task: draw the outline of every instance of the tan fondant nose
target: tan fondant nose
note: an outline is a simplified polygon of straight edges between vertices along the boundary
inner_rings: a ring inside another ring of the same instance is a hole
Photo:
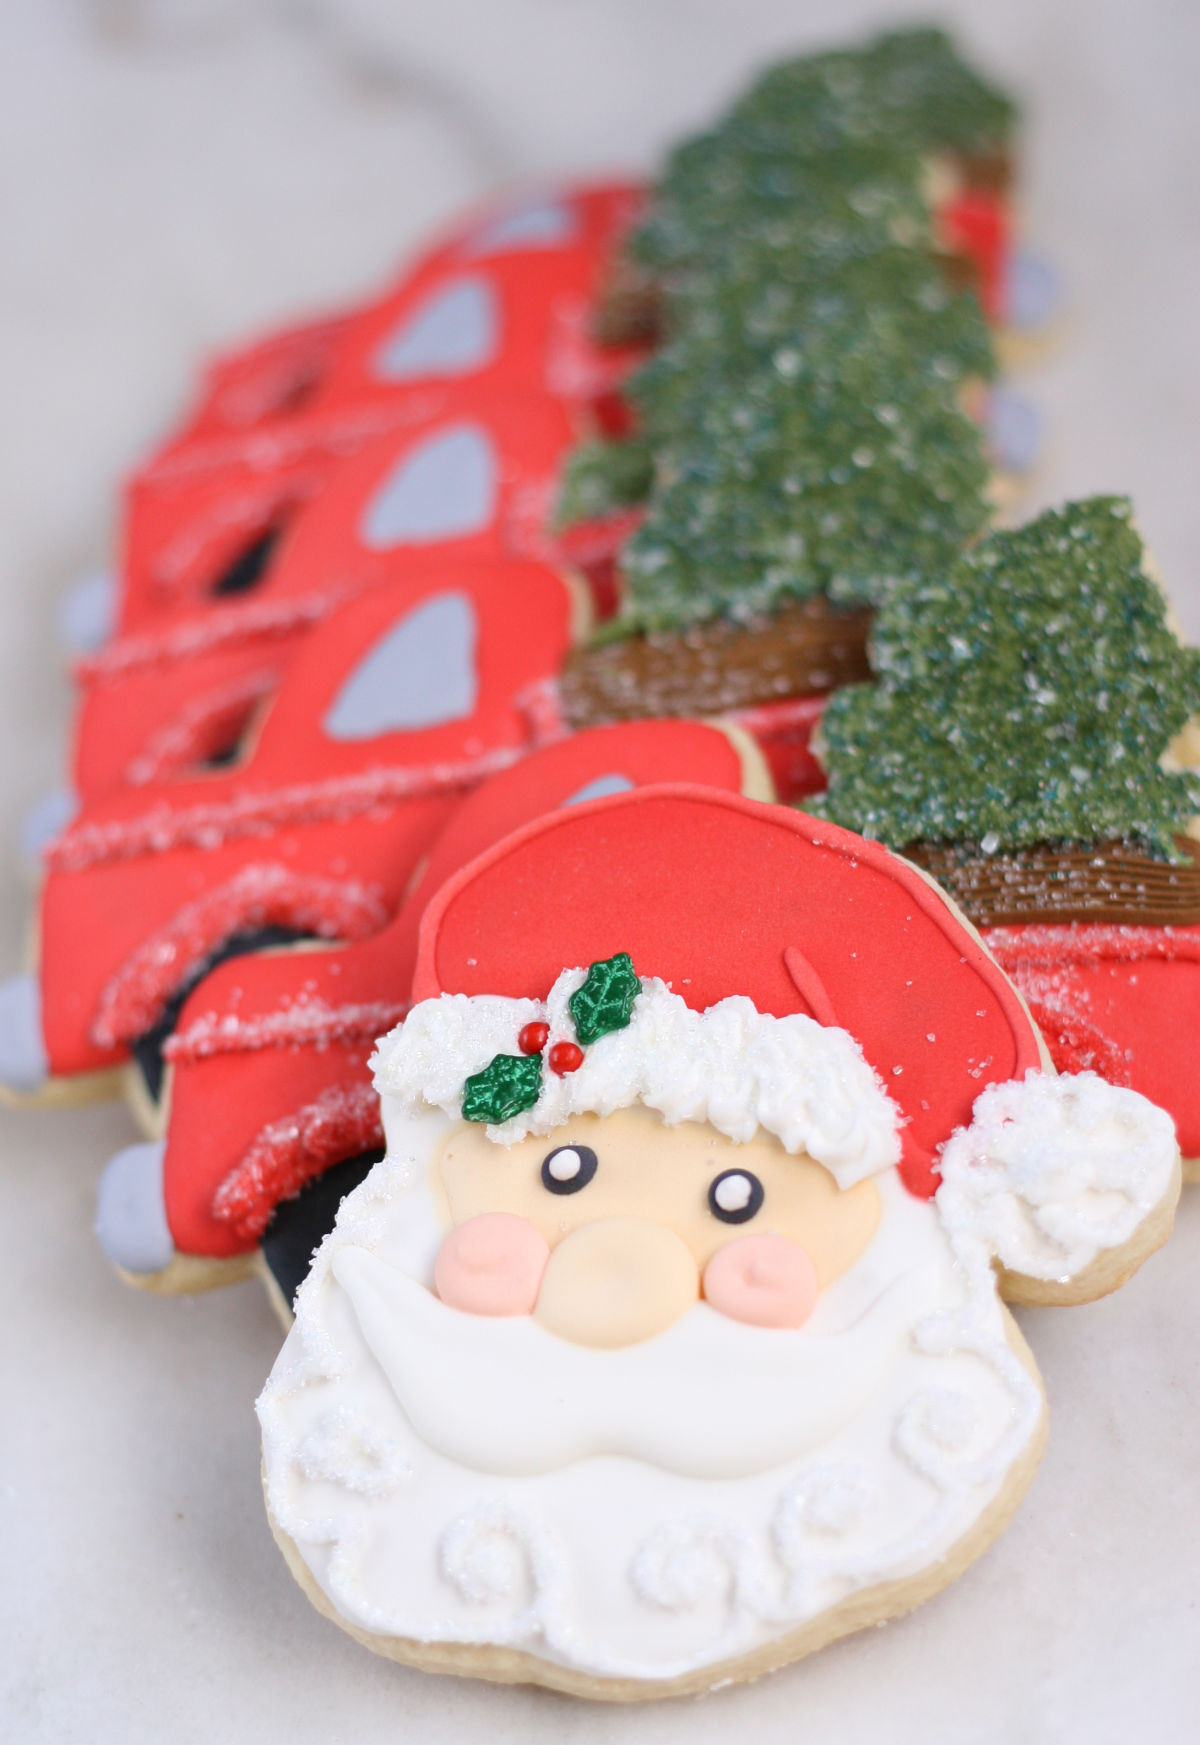
[[[682,1239],[666,1226],[639,1218],[616,1217],[593,1221],[568,1234],[553,1250],[543,1276],[534,1313],[544,1327],[563,1338],[585,1346],[614,1348],[638,1343],[664,1330],[699,1300],[698,1265]]]

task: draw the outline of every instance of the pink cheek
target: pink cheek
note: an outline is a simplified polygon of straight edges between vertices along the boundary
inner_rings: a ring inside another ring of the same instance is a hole
[[[512,1213],[497,1212],[477,1215],[451,1231],[442,1244],[435,1263],[434,1273],[436,1293],[447,1305],[474,1314],[500,1316],[531,1314],[549,1256],[549,1243],[529,1221]]]
[[[802,1248],[787,1237],[766,1233],[742,1237],[717,1250],[706,1266],[703,1277],[703,1296],[714,1309],[730,1318],[753,1325],[776,1328],[798,1328],[808,1319],[818,1299],[819,1287],[813,1262]]]

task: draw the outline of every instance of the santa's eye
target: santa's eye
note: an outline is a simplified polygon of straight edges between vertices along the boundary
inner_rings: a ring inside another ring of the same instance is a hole
[[[596,1174],[598,1160],[595,1151],[585,1145],[562,1146],[549,1153],[543,1161],[541,1168],[541,1180],[547,1190],[556,1194],[572,1194],[584,1188]]]
[[[717,1176],[709,1187],[708,1201],[711,1212],[721,1221],[732,1224],[741,1224],[754,1218],[764,1202],[764,1188],[758,1177],[745,1170],[731,1169]]]

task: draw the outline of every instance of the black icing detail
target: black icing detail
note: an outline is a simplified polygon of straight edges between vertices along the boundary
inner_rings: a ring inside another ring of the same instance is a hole
[[[245,731],[244,727],[224,746],[218,747],[201,760],[198,767],[206,769],[218,769],[230,766],[236,762],[242,747]]]
[[[262,1238],[262,1250],[267,1266],[285,1299],[290,1305],[309,1271],[314,1251],[333,1227],[342,1199],[361,1183],[374,1165],[384,1157],[383,1148],[368,1150],[333,1165],[304,1185],[296,1195],[277,1205]]]
[[[212,583],[210,593],[215,597],[239,596],[253,591],[264,578],[283,529],[281,523],[274,523],[238,553],[227,567]]]
[[[595,1151],[584,1145],[570,1145],[557,1148],[548,1153],[541,1166],[541,1178],[543,1186],[550,1192],[559,1195],[573,1194],[581,1190],[591,1182],[596,1173],[598,1161]],[[553,1159],[567,1152],[574,1152],[580,1160],[580,1166],[575,1175],[565,1180],[558,1179],[551,1172],[550,1166]]]
[[[167,1003],[157,1023],[131,1043],[131,1052],[150,1098],[157,1103],[161,1093],[164,1071],[163,1048],[167,1039],[174,1030],[186,999],[202,979],[227,960],[276,946],[290,944],[307,937],[304,933],[279,925],[234,933],[196,966]]]
[[[750,1221],[762,1207],[765,1195],[762,1183],[756,1175],[746,1169],[734,1168],[723,1172],[714,1179],[708,1190],[708,1202],[710,1210],[717,1219],[728,1224],[740,1224]],[[716,1194],[720,1184],[732,1179],[739,1179],[750,1183],[750,1195],[744,1207],[731,1210],[720,1207]]]

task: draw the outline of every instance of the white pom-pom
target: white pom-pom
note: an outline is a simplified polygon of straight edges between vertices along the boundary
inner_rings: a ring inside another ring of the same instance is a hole
[[[1065,1282],[1085,1269],[1102,1251],[1122,1246],[1171,1189],[1178,1153],[1173,1123],[1165,1112],[1134,1091],[1110,1085],[1094,1073],[1064,1075],[1030,1072],[1025,1079],[989,1086],[975,1102],[971,1124],[955,1133],[943,1150],[937,1205],[947,1229],[971,1231],[1006,1269],[1032,1277]]]

